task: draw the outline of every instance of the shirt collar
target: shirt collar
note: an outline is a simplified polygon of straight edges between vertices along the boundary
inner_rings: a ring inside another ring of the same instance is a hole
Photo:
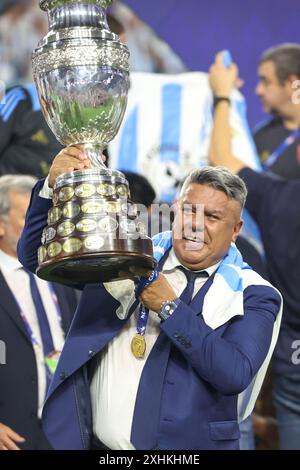
[[[172,247],[167,258],[167,259],[164,264],[163,269],[165,271],[173,271],[179,266],[181,266],[181,264],[176,256],[174,249]],[[198,270],[201,271],[207,271],[210,277],[214,272],[215,272],[219,265],[220,265],[221,261],[220,261],[214,265],[209,267],[204,270]]]
[[[16,271],[21,268],[22,268],[22,266],[18,259],[5,253],[5,252],[0,249],[0,264],[1,268],[3,268],[7,271],[11,272]]]

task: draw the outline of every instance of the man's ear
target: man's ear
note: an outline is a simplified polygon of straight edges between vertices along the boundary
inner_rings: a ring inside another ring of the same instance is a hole
[[[241,220],[235,225],[234,230],[231,241],[235,243],[242,227],[243,225],[243,221]]]
[[[286,79],[285,84],[286,88],[290,95],[293,95],[299,86],[299,82],[300,80],[298,76],[296,75],[291,75]],[[298,85],[297,87],[297,83],[298,81]]]

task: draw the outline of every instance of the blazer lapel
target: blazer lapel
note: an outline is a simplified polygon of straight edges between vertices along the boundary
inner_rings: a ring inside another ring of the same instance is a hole
[[[0,288],[1,292],[0,299],[0,304],[2,308],[8,315],[13,321],[22,334],[26,337],[30,343],[30,340],[20,313],[20,309],[18,304],[15,299],[1,271],[0,272]]]
[[[171,348],[171,343],[168,337],[162,332],[161,332],[148,358],[143,370],[139,384],[135,405],[131,433],[131,441],[137,450],[144,450],[156,448],[159,421],[159,417],[163,384]]]
[[[74,309],[72,312],[72,307],[69,302],[68,297],[69,292],[65,290],[70,288],[60,285],[56,283],[51,283],[55,293],[57,297],[58,304],[60,309],[62,321],[62,327],[65,333],[67,333],[69,329],[72,320],[76,307],[75,300],[74,303]]]

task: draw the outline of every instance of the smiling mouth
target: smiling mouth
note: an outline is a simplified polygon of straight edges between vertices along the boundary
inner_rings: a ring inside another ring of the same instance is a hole
[[[197,251],[197,252],[200,250],[204,247],[204,241],[202,238],[200,239],[196,237],[188,236],[182,238],[185,240],[184,247],[185,245],[185,251],[192,251],[190,252]]]
[[[201,238],[199,238],[191,236],[184,236],[183,238],[188,241],[200,243],[204,243],[204,240]]]

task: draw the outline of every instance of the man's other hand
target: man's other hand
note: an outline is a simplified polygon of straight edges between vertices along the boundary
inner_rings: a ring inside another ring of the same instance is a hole
[[[20,448],[15,444],[17,443],[21,443],[25,441],[25,438],[24,438],[15,432],[9,427],[4,425],[5,424],[0,423],[0,450],[20,450]]]
[[[216,55],[214,64],[210,67],[209,74],[209,82],[214,96],[219,97],[229,97],[233,88],[239,88],[243,83],[238,77],[238,69],[237,65],[233,63],[229,67],[225,67],[223,63],[222,52],[220,52]]]

